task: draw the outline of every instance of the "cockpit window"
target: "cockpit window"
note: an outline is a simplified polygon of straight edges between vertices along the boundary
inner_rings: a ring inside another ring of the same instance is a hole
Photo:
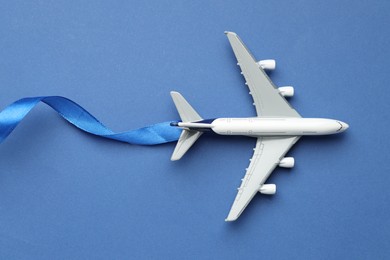
[[[341,130],[342,130],[343,126],[339,121],[336,122],[340,124],[340,127],[337,131],[337,132]]]

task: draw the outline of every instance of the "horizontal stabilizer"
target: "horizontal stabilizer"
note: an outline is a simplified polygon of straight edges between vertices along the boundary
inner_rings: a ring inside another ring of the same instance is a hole
[[[184,122],[190,122],[203,120],[200,116],[184,98],[180,93],[172,91],[171,96],[174,102],[183,123]]]
[[[185,130],[185,128],[182,132],[174,151],[172,155],[171,160],[174,161],[181,159],[181,158],[191,147],[202,134],[202,132],[190,130]]]
[[[171,159],[172,161],[179,160],[191,147],[202,134],[202,132],[187,129],[183,129],[183,130],[173,153]],[[193,108],[185,99],[180,93],[172,91],[171,95],[177,109],[182,121],[186,123],[203,120],[200,116]]]

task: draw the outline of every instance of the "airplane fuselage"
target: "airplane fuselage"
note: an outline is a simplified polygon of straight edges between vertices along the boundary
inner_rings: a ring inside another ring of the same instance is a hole
[[[201,131],[211,129],[214,133],[222,135],[237,135],[252,136],[256,137],[261,136],[292,136],[315,135],[326,135],[339,133],[345,131],[349,126],[345,123],[337,120],[317,118],[265,118],[253,117],[251,118],[220,118],[212,120],[204,120],[196,122],[181,122],[177,124],[177,126],[193,130]]]

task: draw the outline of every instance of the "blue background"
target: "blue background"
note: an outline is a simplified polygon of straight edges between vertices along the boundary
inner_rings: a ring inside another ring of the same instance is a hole
[[[257,59],[276,58],[278,68],[270,75],[276,85],[294,85],[297,93],[290,102],[303,116],[333,118],[349,123],[349,130],[341,135],[302,138],[288,154],[296,158],[296,168],[289,170],[277,169],[267,182],[278,184],[278,193],[273,197],[256,196],[236,223],[224,223],[256,141],[243,137],[203,137],[179,163],[169,161],[175,143],[151,147],[133,146],[87,135],[68,124],[52,110],[43,104],[34,109],[0,147],[0,258],[81,259],[171,258],[206,259],[266,258],[283,259],[383,259],[389,256],[390,221],[389,129],[390,1],[143,1],[42,1],[3,1],[0,11],[0,103],[2,107],[24,96],[61,95],[73,99],[114,130],[123,131],[163,121],[179,119],[168,91],[179,90],[204,118],[254,116],[254,108],[224,31],[236,31]]]

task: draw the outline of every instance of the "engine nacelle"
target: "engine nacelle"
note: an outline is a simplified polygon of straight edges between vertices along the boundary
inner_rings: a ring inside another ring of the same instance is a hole
[[[279,167],[288,168],[293,168],[295,163],[295,161],[293,157],[284,157],[279,163]]]
[[[259,192],[262,194],[272,195],[276,193],[276,185],[274,184],[264,184],[260,187]]]
[[[283,87],[279,87],[278,89],[280,94],[285,97],[290,97],[294,96],[294,88],[291,86],[285,86]]]
[[[268,59],[270,60],[261,60],[257,62],[258,66],[265,70],[274,70],[276,67],[276,61],[272,59]]]

